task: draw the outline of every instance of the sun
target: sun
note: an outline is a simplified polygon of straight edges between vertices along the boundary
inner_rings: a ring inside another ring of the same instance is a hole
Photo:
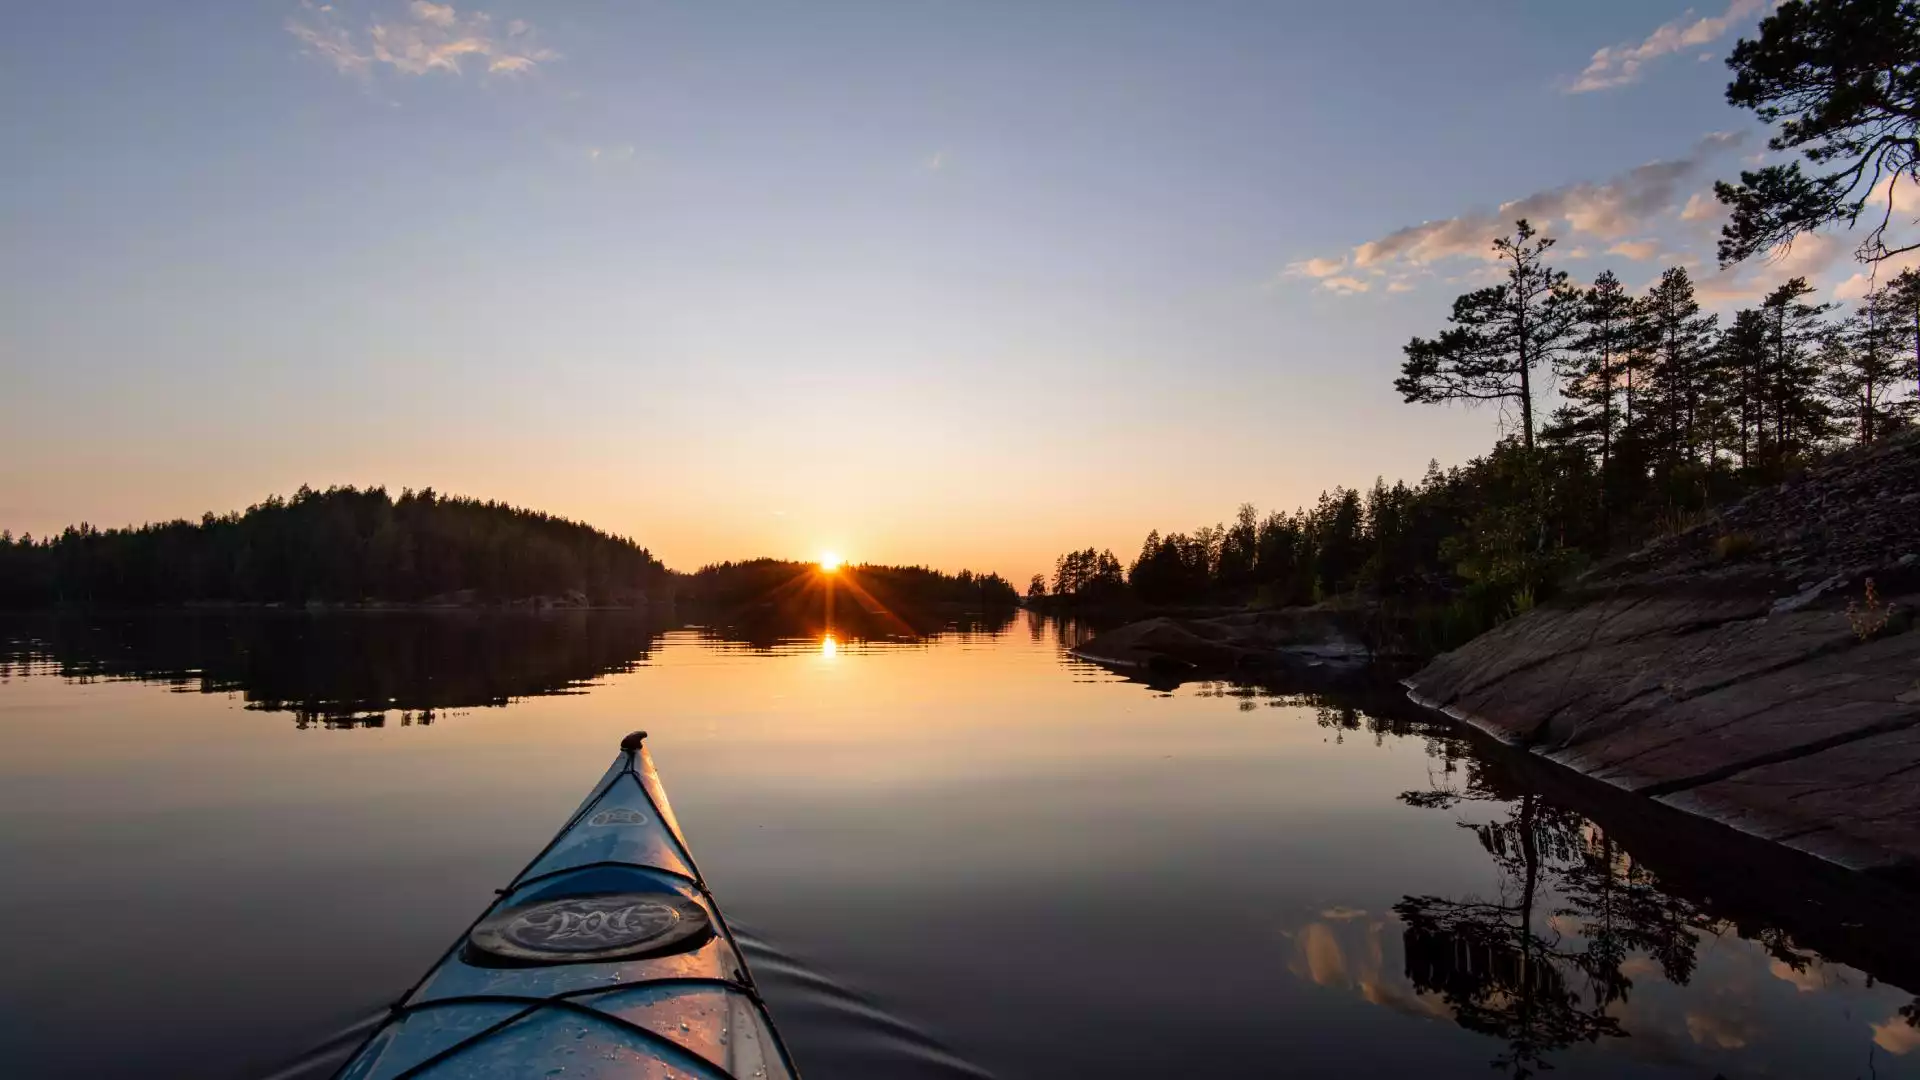
[[[841,566],[843,561],[839,555],[833,552],[822,552],[818,560],[818,566],[823,572],[832,573],[838,570]]]

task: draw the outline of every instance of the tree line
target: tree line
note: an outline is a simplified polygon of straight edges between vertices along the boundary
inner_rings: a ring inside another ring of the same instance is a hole
[[[870,605],[891,602],[894,606],[929,611],[940,607],[979,610],[1008,609],[1018,606],[1019,593],[1001,574],[963,569],[952,575],[923,566],[843,565],[828,573],[815,563],[768,558],[710,564],[680,578],[679,596],[693,604],[728,609],[773,605],[794,594],[821,594],[837,583],[840,592]]]
[[[405,490],[396,500],[383,488],[333,487],[320,492],[304,486],[290,498],[271,497],[240,512],[104,531],[84,523],[42,538],[0,532],[0,608],[64,605],[139,606],[208,603],[301,604],[451,600],[495,603],[543,596],[602,604],[627,604],[665,597],[670,578],[667,569],[642,546],[581,523],[497,502]]]
[[[838,641],[927,638],[951,630],[1001,630],[1011,621],[1020,599],[1012,584],[998,574],[962,570],[952,575],[921,566],[842,565],[829,572],[815,563],[766,558],[709,565],[680,579],[679,612],[706,625],[716,638],[745,641],[760,648],[830,636]]]
[[[1336,487],[1305,508],[1262,515],[1248,503],[1231,522],[1146,537],[1130,564],[1092,547],[1060,556],[1051,579],[1036,574],[1027,595],[1085,604],[1308,604],[1361,589],[1380,595],[1436,600],[1468,593],[1489,615],[1531,601],[1592,559],[1690,523],[1708,506],[1770,483],[1838,449],[1875,442],[1913,422],[1920,375],[1920,273],[1908,270],[1872,290],[1848,311],[1813,301],[1807,280],[1793,277],[1727,320],[1703,311],[1687,269],[1669,268],[1641,295],[1633,295],[1611,271],[1581,289],[1544,263],[1553,242],[1522,222],[1494,247],[1507,261],[1507,282],[1461,296],[1441,333],[1409,342],[1396,388],[1409,403],[1492,402],[1510,406],[1514,427],[1488,454],[1450,470],[1433,463],[1417,484],[1376,482],[1369,490]],[[1551,393],[1560,403],[1542,418],[1535,415],[1537,397]]]
[[[1700,520],[1709,506],[1779,480],[1838,450],[1878,442],[1914,422],[1920,375],[1920,272],[1874,273],[1872,287],[1849,308],[1818,301],[1806,278],[1792,277],[1725,319],[1706,310],[1687,267],[1671,267],[1637,294],[1610,271],[1581,286],[1548,261],[1554,242],[1524,220],[1491,243],[1501,280],[1457,297],[1440,332],[1408,342],[1394,387],[1407,403],[1492,405],[1507,429],[1487,454],[1449,470],[1433,462],[1420,482],[1332,489],[1311,506],[1264,516],[1244,505],[1233,523],[1146,537],[1130,564],[1094,548],[1061,555],[1051,579],[1036,574],[1027,589],[1031,602],[1058,604],[1305,604],[1349,592],[1439,605],[1460,638],[1535,600],[1591,561]],[[1785,0],[1731,53],[1727,100],[1775,126],[1771,149],[1804,159],[1750,170],[1714,189],[1731,214],[1718,249],[1723,266],[1781,248],[1819,227],[1869,225],[1856,256],[1876,268],[1888,257],[1920,249],[1890,234],[1899,184],[1920,184],[1920,1]]]

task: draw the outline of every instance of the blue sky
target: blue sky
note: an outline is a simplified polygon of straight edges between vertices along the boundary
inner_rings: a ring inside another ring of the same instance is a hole
[[[1390,387],[1407,337],[1439,329],[1451,298],[1487,273],[1478,252],[1518,206],[1561,240],[1562,265],[1582,279],[1610,265],[1637,287],[1670,262],[1694,260],[1715,302],[1731,304],[1793,271],[1845,290],[1844,242],[1797,244],[1789,266],[1712,276],[1718,208],[1696,198],[1762,148],[1761,132],[1723,102],[1725,51],[1760,18],[1762,0],[1691,11],[1671,2],[1054,3],[396,2],[158,4],[114,0],[14,10],[0,59],[0,525],[39,532],[84,518],[102,526],[234,508],[307,482],[429,486],[534,505],[634,535],[681,569],[722,558],[837,550],[853,558],[1032,573],[1067,546],[1110,545],[1127,557],[1145,532],[1221,520],[1241,501],[1290,508],[1329,486],[1405,476],[1480,453],[1497,433],[1494,413],[1402,405]]]

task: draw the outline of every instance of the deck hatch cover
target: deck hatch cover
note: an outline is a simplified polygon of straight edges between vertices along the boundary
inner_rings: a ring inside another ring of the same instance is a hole
[[[715,932],[705,909],[691,898],[662,892],[641,892],[559,897],[503,910],[479,922],[469,934],[468,942],[482,964],[535,965],[614,961],[686,951],[704,943]]]

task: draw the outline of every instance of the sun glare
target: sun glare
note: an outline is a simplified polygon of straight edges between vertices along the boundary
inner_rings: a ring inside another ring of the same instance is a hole
[[[838,554],[831,552],[823,552],[818,559],[818,564],[821,570],[828,573],[836,572],[842,564],[842,559]]]
[[[833,658],[837,656],[839,646],[835,637],[831,634],[827,634],[822,639],[820,646],[820,654],[825,658]]]

